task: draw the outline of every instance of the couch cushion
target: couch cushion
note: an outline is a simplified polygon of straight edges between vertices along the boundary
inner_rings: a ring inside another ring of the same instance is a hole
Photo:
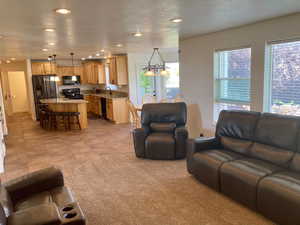
[[[286,150],[286,149],[274,147],[273,146],[256,143],[254,143],[250,150],[250,155],[256,158],[262,159],[266,161],[268,161],[280,166],[287,167],[289,166],[290,161],[292,158],[294,154],[294,152]]]
[[[258,189],[257,200],[258,210],[266,216],[278,224],[293,225],[299,224],[300,218],[299,210],[300,208],[300,175],[293,172],[286,171],[284,172],[276,173],[261,180],[259,184]]]
[[[152,133],[147,137],[145,142],[146,150],[146,157],[152,159],[174,159],[175,157],[175,140],[173,134],[167,133],[161,133],[155,132],[157,133]]]
[[[198,180],[207,185],[218,191],[219,191],[220,188],[219,183],[219,169],[223,164],[223,163],[231,161],[237,159],[242,158],[242,155],[236,153],[229,150],[223,150],[219,149],[221,150],[211,150],[203,151],[195,153],[189,161],[189,169],[190,171]]]
[[[292,160],[290,164],[290,169],[294,171],[300,172],[300,153],[298,152],[296,153],[295,153]]]
[[[51,195],[52,199],[52,201],[56,203],[56,205],[60,206],[64,206],[72,202],[75,202],[75,200],[72,193],[71,193],[70,189],[65,186],[61,186],[63,187],[60,187],[50,190]]]
[[[141,117],[141,123],[143,127],[145,126],[149,126],[151,122],[155,122],[162,123],[160,122],[176,123],[178,127],[179,126],[183,126],[186,124],[187,116],[187,108],[185,103],[181,102],[179,103],[163,103],[145,104],[143,105]]]
[[[51,202],[52,202],[52,200],[50,192],[46,191],[47,192],[43,192],[30,196],[29,198],[23,199],[17,202],[14,207],[15,211],[19,211],[22,210],[39,205],[43,204],[47,204]]]
[[[264,144],[288,150],[295,152],[297,148],[297,138],[298,132],[300,128],[300,117],[277,115],[279,114],[263,113],[258,123],[255,132],[255,141]]]
[[[46,204],[53,202],[58,206],[58,207],[67,205],[69,203],[74,202],[74,199],[71,193],[68,188],[64,187],[59,187],[54,189],[36,194],[24,199],[22,199],[15,204],[14,210],[17,211],[22,210],[39,205]]]
[[[25,209],[21,211],[16,212],[7,218],[7,224],[12,225],[29,225],[27,224],[34,225],[55,225],[62,224],[60,215],[59,214],[57,207],[53,204],[49,203],[51,204],[43,204],[38,206]],[[78,223],[73,223],[76,224]]]
[[[6,225],[7,224],[7,220],[4,209],[1,204],[0,202],[0,224],[2,225]]]
[[[222,146],[224,146],[225,149],[229,149],[233,151],[241,154],[245,154],[245,155],[249,154],[249,150],[250,146],[254,143],[251,141],[243,140],[234,138],[226,137],[224,136],[220,138]]]
[[[174,133],[174,131],[176,127],[176,123],[158,123],[152,122],[154,123],[150,123],[150,127],[152,132],[161,132]]]
[[[216,130],[216,137],[224,136],[248,140],[252,140],[257,122],[260,116],[260,112],[240,111],[231,111],[223,110],[220,114],[217,125]]]
[[[9,216],[13,211],[13,205],[10,197],[6,189],[2,184],[0,187],[0,202],[4,211],[6,216]]]
[[[220,178],[221,192],[238,201],[253,209],[256,209],[256,196],[257,186],[261,178],[265,176],[281,170],[281,168],[270,163],[265,162],[260,160],[253,159],[247,158],[249,159],[242,159],[233,161],[223,164],[220,170]]]

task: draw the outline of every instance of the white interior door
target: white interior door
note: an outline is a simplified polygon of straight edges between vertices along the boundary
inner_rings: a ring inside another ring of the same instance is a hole
[[[18,72],[20,71],[16,72],[8,72],[8,76],[10,93],[12,108],[13,113],[22,112],[28,112],[28,101],[26,85],[26,81],[24,72]]]

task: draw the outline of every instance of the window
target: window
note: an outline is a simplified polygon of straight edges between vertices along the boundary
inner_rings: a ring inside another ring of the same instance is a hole
[[[157,101],[161,101],[163,99],[173,99],[177,97],[180,93],[179,82],[179,63],[177,62],[168,62],[170,63],[166,63],[166,67],[169,72],[169,76],[155,76],[157,77],[144,76],[144,72],[143,68],[145,67],[144,65],[139,67],[138,86],[138,96],[137,100],[138,104],[142,104],[144,95],[145,96],[149,96],[153,95],[155,89],[156,97]]]
[[[295,41],[291,42],[279,43],[274,43],[269,45],[269,51],[270,55],[269,60],[269,81],[268,88],[269,86],[268,111],[276,113],[290,115],[295,115],[300,116],[300,41]]]
[[[166,63],[167,70],[169,71],[169,75],[166,77],[165,78],[164,86],[165,92],[164,94],[166,99],[173,99],[180,94],[179,81],[179,63],[177,62],[173,62],[175,63]]]
[[[214,118],[216,121],[218,117],[221,110],[226,109],[233,110],[237,109],[242,110],[250,110],[250,103],[251,99],[250,94],[251,72],[251,48],[245,48],[241,49],[222,51],[217,51],[215,54],[215,95],[214,114]]]

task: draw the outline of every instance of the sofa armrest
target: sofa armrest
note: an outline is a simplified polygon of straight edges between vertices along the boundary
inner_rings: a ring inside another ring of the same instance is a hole
[[[44,204],[33,207],[28,208],[24,210],[18,211],[10,215],[7,219],[7,225],[38,225],[36,224],[43,225],[60,225],[61,223],[60,215],[56,206],[53,202],[48,204]]]
[[[64,185],[64,181],[62,172],[58,169],[54,167],[50,167],[50,168],[43,169],[23,176],[12,180],[4,184],[4,185],[10,196],[13,202],[14,203],[19,200],[33,194],[49,190],[50,189]]]
[[[145,157],[145,142],[146,138],[148,135],[148,131],[144,128],[136,128],[138,129],[134,129],[133,134],[134,145],[135,151],[137,157]]]
[[[175,129],[175,133],[176,151],[176,158],[184,158],[186,155],[186,141],[188,137],[188,132],[186,128],[184,127],[178,127]]]
[[[220,145],[218,140],[214,137],[209,137],[211,138],[203,138],[189,139],[187,142],[187,151],[188,157],[193,155],[194,153],[199,152],[205,150],[220,148]]]

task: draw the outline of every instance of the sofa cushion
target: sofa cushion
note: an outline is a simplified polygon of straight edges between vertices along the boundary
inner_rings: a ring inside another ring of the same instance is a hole
[[[235,152],[247,155],[248,153],[249,155],[249,150],[250,146],[254,143],[251,141],[243,140],[234,138],[226,137],[224,136],[220,138],[222,146],[224,146],[225,149],[229,149]]]
[[[59,187],[54,189],[36,194],[24,199],[22,199],[15,204],[14,210],[17,211],[22,210],[39,205],[46,204],[53,202],[58,206],[64,206],[68,204],[69,203],[74,202],[74,199],[71,193],[68,188],[64,187]]]
[[[289,171],[286,171],[278,173],[266,177],[260,181],[258,188],[257,200],[258,210],[266,216],[274,221],[279,224],[292,225],[299,224],[300,218],[299,210],[300,208],[300,175],[296,173]]]
[[[279,114],[263,113],[258,123],[255,132],[255,141],[264,144],[288,150],[295,152],[297,148],[297,140],[298,132],[300,128],[300,117],[277,115]]]
[[[290,164],[290,169],[294,171],[300,172],[300,153],[298,152],[296,153],[295,153],[292,160]]]
[[[55,225],[62,224],[60,216],[57,208],[54,203],[50,203],[48,204],[43,204],[38,206],[25,209],[21,211],[17,211],[7,218],[7,224],[12,225],[29,225],[27,224],[34,225]],[[73,224],[77,224],[76,222]]]
[[[145,142],[146,150],[146,157],[152,159],[174,159],[175,157],[175,140],[173,134],[167,133],[161,133],[155,132],[157,133],[152,133],[148,136],[147,137]]]
[[[47,191],[45,191],[31,196],[25,199],[22,199],[16,203],[14,208],[16,212],[17,211],[23,210],[25,209],[39,205],[46,204],[52,202],[51,196],[49,192]]]
[[[154,123],[150,123],[150,127],[152,132],[161,132],[174,133],[174,131],[176,127],[176,123],[160,123],[152,122]]]
[[[258,112],[240,111],[231,111],[223,110],[220,114],[216,129],[216,137],[224,136],[248,140],[252,140],[257,122],[260,117],[260,113]]]
[[[0,187],[0,202],[4,211],[6,216],[9,216],[13,211],[13,204],[9,195],[6,189],[2,184]]]
[[[190,171],[198,180],[207,185],[218,191],[219,191],[220,187],[219,182],[219,169],[223,164],[223,163],[231,161],[237,159],[242,158],[242,155],[236,153],[229,150],[223,150],[219,149],[221,150],[210,150],[198,152],[194,154],[193,155],[189,161],[189,169]]]
[[[262,159],[266,161],[271,162],[275,164],[280,166],[287,167],[289,166],[289,163],[292,158],[294,154],[294,152],[290,151],[287,150],[282,148],[274,147],[270,145],[266,145],[257,143],[254,143],[250,150],[250,155],[256,158]]]
[[[281,168],[270,163],[265,162],[260,160],[253,159],[247,158],[249,159],[242,159],[233,161],[223,164],[220,170],[220,178],[221,192],[236,200],[253,209],[256,209],[256,196],[257,186],[261,178],[262,178],[277,171],[283,170]]]

